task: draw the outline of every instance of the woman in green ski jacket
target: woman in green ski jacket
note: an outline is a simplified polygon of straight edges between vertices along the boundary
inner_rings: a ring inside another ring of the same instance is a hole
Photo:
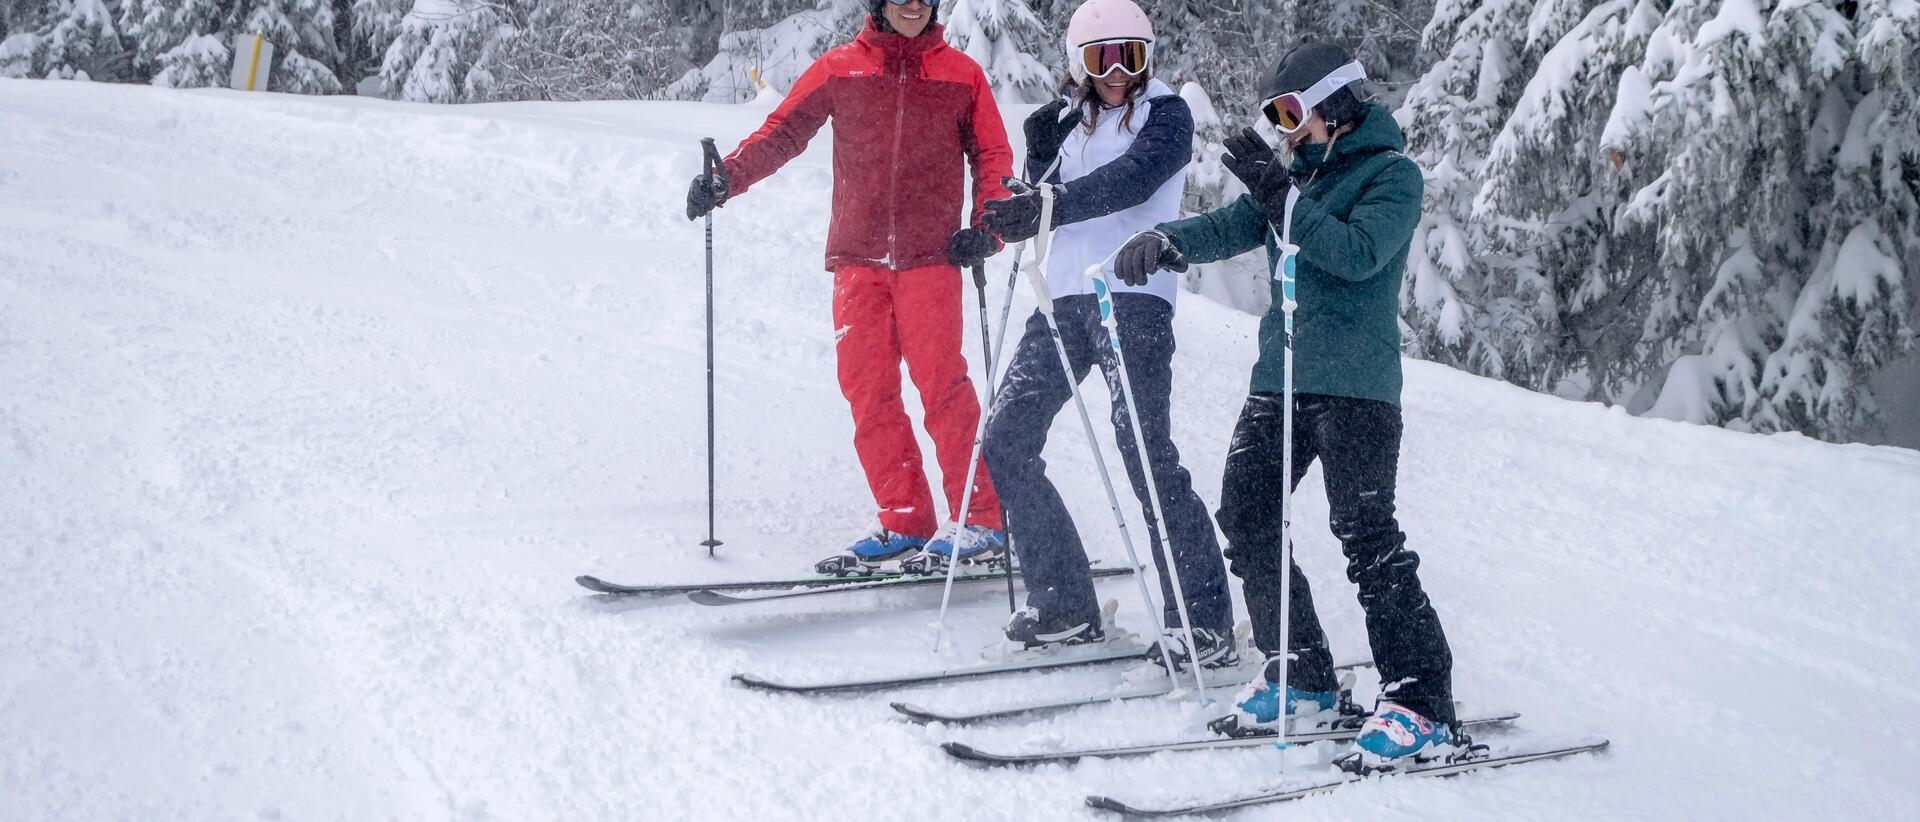
[[[1412,236],[1419,221],[1423,180],[1389,111],[1356,95],[1365,71],[1337,46],[1317,42],[1295,48],[1265,79],[1261,107],[1291,150],[1291,162],[1281,161],[1253,128],[1227,140],[1224,161],[1250,191],[1221,210],[1166,224],[1131,239],[1118,255],[1117,273],[1124,279],[1228,258],[1264,246],[1273,272],[1274,305],[1260,323],[1261,352],[1227,458],[1218,523],[1227,538],[1231,572],[1241,578],[1257,646],[1273,660],[1236,699],[1234,712],[1213,722],[1215,730],[1236,735],[1280,725],[1283,703],[1296,731],[1338,715],[1339,685],[1306,579],[1294,563],[1290,575],[1282,574],[1282,481],[1297,484],[1315,458],[1323,463],[1333,533],[1339,538],[1366,617],[1371,649],[1386,688],[1354,746],[1374,765],[1436,754],[1452,746],[1451,654],[1444,633],[1417,575],[1418,562],[1394,516],[1394,496],[1401,429],[1398,291]],[[1293,336],[1294,393],[1292,478],[1284,477],[1284,400],[1287,336],[1282,266],[1291,266],[1297,283]],[[1292,580],[1284,644],[1280,592]],[[1277,654],[1292,652],[1283,689]]]

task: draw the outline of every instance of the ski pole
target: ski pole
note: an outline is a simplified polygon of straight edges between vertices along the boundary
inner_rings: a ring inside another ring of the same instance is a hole
[[[715,537],[716,512],[715,507],[716,468],[715,461],[715,366],[714,343],[714,213],[710,209],[705,216],[706,311],[706,384],[708,536],[701,544],[709,549],[709,558],[715,557],[715,549],[723,543]],[[713,138],[703,138],[701,142],[703,151],[703,169],[710,185],[717,179],[720,183],[721,199],[724,200],[726,188],[725,168]]]
[[[971,450],[963,493],[956,519],[948,562],[936,637],[935,653],[939,653],[946,631],[946,616],[959,563],[960,540],[963,536],[979,466],[981,462],[989,417],[995,392],[993,368],[997,355],[997,351],[987,350],[985,368],[986,398],[978,416],[975,439]],[[988,342],[985,338],[987,318],[984,287],[985,279],[983,267],[973,267],[973,273],[980,296],[983,340],[983,349],[988,349]],[[1005,317],[1011,311],[1011,286],[1003,307],[1001,343],[1005,343]],[[1010,605],[1013,600],[1011,576],[1012,551],[1009,546],[1008,575],[1007,581]],[[1018,272],[1021,247],[1016,249],[1013,271]],[[1003,530],[1006,525],[1003,512]]]
[[[938,622],[935,651],[939,651],[946,629],[946,617],[958,564],[958,542],[969,510],[975,475],[981,457],[994,394],[993,366],[1000,358],[1006,340],[1014,287],[1020,272],[1021,258],[1027,245],[1024,241],[1016,245],[1006,295],[1002,302],[998,336],[991,351],[987,356],[986,371],[988,401],[980,413],[962,501],[955,525],[954,556],[950,558]],[[1010,557],[1007,568],[1010,604],[1012,600],[1011,562],[1018,557],[1013,552],[1011,530],[1004,528],[1006,524],[1003,511],[1003,529],[1008,533]],[[983,310],[983,335],[985,331],[984,294],[984,272],[976,266],[975,271],[976,286],[980,287]],[[1036,240],[1036,263],[1044,254],[1046,237]],[[1042,174],[1041,180],[1051,175],[1060,161],[1057,157]],[[1051,200],[1043,197],[1044,218],[1050,219]]]
[[[1045,265],[1054,200],[1052,186],[1042,182],[1041,233],[1036,237],[1034,262],[1027,275],[1056,352],[1076,410],[1085,433],[1129,562],[1134,569],[1139,595],[1152,621],[1157,643],[1164,658],[1170,661],[1173,657],[1166,643],[1164,623],[1161,614],[1144,581],[1143,566],[1139,561],[1094,429],[1077,386],[1070,360],[1066,352],[1053,310],[1053,299],[1046,281]],[[1179,681],[1171,663],[1167,668],[1171,687],[1178,691]]]
[[[984,360],[984,372],[988,382],[986,390],[987,402],[980,412],[984,420],[998,397],[994,379],[996,354],[993,350],[986,291],[986,276],[984,262],[971,268],[980,310],[980,326]],[[1013,534],[1003,505],[1000,512],[1003,529],[1008,541],[1008,557],[1003,568],[1010,614],[1017,611],[1012,575],[1012,565],[1017,556],[1013,546]],[[1016,250],[1015,269],[1018,265],[1018,250]]]
[[[1131,422],[1136,455],[1145,479],[1153,517],[1154,535],[1162,548],[1162,555],[1188,645],[1189,660],[1198,694],[1204,695],[1206,687],[1198,658],[1198,648],[1171,542],[1168,535],[1165,516],[1126,366],[1110,284],[1104,275],[1105,261],[1089,266],[1086,273],[1093,285],[1102,321],[1107,330],[1120,380],[1126,411]],[[1170,655],[1166,659],[1170,672],[1176,664]]]
[[[1286,223],[1275,235],[1281,255],[1275,274],[1282,284],[1283,338],[1283,463],[1281,549],[1281,570],[1282,574],[1280,635],[1283,643],[1278,686],[1282,695],[1281,732],[1276,745],[1283,748],[1288,745],[1287,711],[1291,706],[1286,698],[1292,649],[1290,631],[1291,582],[1294,571],[1291,535],[1293,476],[1293,427],[1294,405],[1293,319],[1297,305],[1295,297],[1295,259],[1300,247],[1291,243],[1291,217],[1300,194],[1298,187],[1289,189],[1283,219]],[[1283,755],[1280,769],[1285,770],[1285,759]]]

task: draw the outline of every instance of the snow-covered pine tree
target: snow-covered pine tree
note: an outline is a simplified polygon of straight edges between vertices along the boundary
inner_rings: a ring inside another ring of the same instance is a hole
[[[122,27],[132,46],[134,67],[142,77],[159,86],[181,88],[224,86],[228,79],[232,59],[228,44],[236,10],[233,0],[127,0],[121,15]]]
[[[379,74],[387,50],[399,36],[403,20],[413,5],[413,0],[350,0],[348,11],[350,22],[347,45],[343,49],[346,64],[351,65],[351,73],[360,77]],[[342,77],[344,83],[348,77]]]
[[[1049,99],[1058,83],[1061,56],[1058,34],[1049,32],[1026,0],[948,0],[941,13],[947,41],[980,64],[989,78],[997,98],[1004,102],[1039,102]]]
[[[1920,298],[1920,3],[1896,0],[1870,0],[1857,6],[1852,22],[1826,6],[1783,3],[1768,27],[1774,54],[1805,54],[1813,67],[1838,79],[1824,88],[1822,112],[1843,110],[1842,100],[1858,96],[1843,124],[1837,116],[1810,160],[1832,170],[1825,207],[1815,206],[1809,240],[1811,272],[1785,320],[1785,341],[1767,357],[1759,393],[1763,409],[1751,417],[1756,427],[1850,434],[1870,433],[1879,420],[1867,380],[1914,345],[1916,300]]]
[[[1250,4],[1260,8],[1250,9],[1235,0],[1167,0],[1140,4],[1154,23],[1156,75],[1176,87],[1189,81],[1205,86],[1223,118],[1230,123],[1246,123],[1255,110],[1254,88],[1267,67],[1281,55],[1260,50],[1247,17],[1260,24],[1279,14],[1279,4]],[[1078,2],[1066,2],[1055,32],[1057,40]]]
[[[275,45],[274,66],[271,75],[271,90],[310,94],[339,93],[342,84],[333,71],[342,56],[333,37],[334,13],[331,0],[252,0],[242,18],[240,32],[262,34]]]
[[[499,54],[496,95],[502,99],[577,100],[604,99],[645,99],[657,97],[667,78],[678,77],[690,68],[688,43],[691,32],[685,15],[668,0],[542,0],[532,8],[526,29],[503,46]]]
[[[1622,87],[1652,81],[1646,128],[1614,126],[1639,138],[1624,140],[1626,152],[1651,166],[1632,176],[1637,186],[1615,232],[1624,238],[1650,232],[1655,253],[1627,270],[1634,288],[1620,304],[1642,319],[1641,339],[1631,360],[1645,384],[1631,408],[1662,416],[1749,430],[1796,430],[1837,439],[1863,433],[1874,423],[1874,408],[1865,380],[1910,340],[1910,302],[1895,257],[1879,255],[1878,214],[1901,207],[1870,188],[1842,195],[1848,179],[1846,141],[1863,90],[1854,67],[1855,37],[1840,3],[1789,0],[1777,3],[1741,2],[1675,4],[1647,49],[1646,59]]]
[[[730,14],[727,30],[716,39],[716,50],[697,67],[684,73],[664,90],[663,97],[733,103],[753,101],[763,93],[754,76],[775,94],[784,93],[814,59],[833,46],[846,42],[857,32],[869,9],[866,0],[802,0],[801,7],[782,15],[779,8],[769,5],[760,8],[768,14]]]
[[[495,86],[494,65],[502,43],[524,27],[528,9],[519,0],[417,0],[412,10],[400,21],[399,34],[386,49],[380,75],[388,94],[407,101],[448,103],[493,100]]]
[[[1617,272],[1607,264],[1608,227],[1601,210],[1607,203],[1595,183],[1614,177],[1601,152],[1601,136],[1615,102],[1616,79],[1640,54],[1660,15],[1651,0],[1550,0],[1534,6],[1518,54],[1519,64],[1532,66],[1531,75],[1480,168],[1467,230],[1468,243],[1485,264],[1480,282],[1492,322],[1479,327],[1480,337],[1509,380],[1566,394],[1585,395],[1592,380],[1619,385],[1610,369],[1636,340],[1608,340],[1616,325],[1586,323],[1592,305],[1606,305],[1608,278]]]
[[[1414,152],[1428,172],[1428,209],[1409,266],[1402,300],[1413,352],[1534,388],[1626,404],[1634,412],[1761,431],[1792,429],[1834,439],[1867,433],[1876,416],[1867,378],[1912,346],[1920,165],[1912,103],[1920,14],[1910,0],[1858,4],[1844,0],[1551,0],[1528,9],[1521,27],[1514,6],[1501,0],[1449,0],[1427,29],[1428,46],[1445,55],[1412,91],[1403,110]]]
[[[1782,338],[1782,307],[1806,280],[1808,207],[1827,199],[1817,175],[1807,173],[1809,135],[1818,136],[1821,124],[1810,119],[1840,62],[1772,43],[1766,12],[1753,0],[1712,3],[1690,0],[1672,5],[1639,70],[1651,80],[1650,126],[1630,153],[1644,157],[1646,167],[1629,171],[1638,187],[1620,222],[1627,236],[1649,229],[1653,242],[1653,257],[1633,265],[1619,304],[1626,317],[1641,317],[1641,337],[1622,369],[1636,368],[1646,384],[1633,404],[1654,415],[1739,428],[1774,427],[1759,392],[1760,365]],[[1831,13],[1824,5],[1800,3],[1801,10]],[[1801,116],[1784,124],[1770,121],[1791,111]],[[1608,385],[1595,385],[1597,398],[1611,398]]]
[[[131,72],[131,55],[123,44],[115,19],[116,0],[52,0],[37,10],[30,6],[11,13],[10,34],[0,41],[0,77],[27,78],[121,80]]]
[[[1489,274],[1469,243],[1468,228],[1481,165],[1526,79],[1517,71],[1530,5],[1526,0],[1440,0],[1423,34],[1423,48],[1439,58],[1409,90],[1399,116],[1406,127],[1409,151],[1425,172],[1424,215],[1413,239],[1401,301],[1409,353],[1486,375],[1506,378],[1509,368],[1504,339],[1533,325],[1526,308],[1508,295],[1490,295],[1483,285]]]

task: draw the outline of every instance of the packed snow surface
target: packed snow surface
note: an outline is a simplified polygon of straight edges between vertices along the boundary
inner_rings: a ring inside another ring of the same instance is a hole
[[[702,135],[732,146],[765,110],[670,102],[446,107],[35,81],[0,81],[0,758],[0,819],[1085,819],[1081,796],[1103,792],[1142,802],[1304,780],[1329,751],[1255,749],[1005,771],[954,764],[932,744],[951,737],[1002,749],[1155,740],[1195,732],[1210,708],[1169,700],[1104,705],[1023,723],[925,729],[893,718],[886,701],[984,705],[1114,682],[1116,671],[1094,670],[826,699],[763,695],[728,685],[732,671],[818,677],[959,663],[993,650],[1006,596],[995,584],[958,591],[947,651],[934,655],[936,589],[714,609],[676,601],[603,603],[573,585],[579,572],[637,584],[796,575],[856,535],[871,513],[833,371],[829,276],[820,267],[830,180],[828,139],[718,214],[719,558],[705,556],[702,236],[681,210]],[[1515,709],[1519,725],[1481,737],[1497,746],[1612,739],[1609,753],[1448,780],[1373,784],[1244,817],[1303,819],[1886,819],[1919,804],[1920,626],[1920,452],[1730,433],[1567,402],[1418,362],[1408,364],[1400,512],[1457,655],[1456,690],[1468,714]],[[1176,438],[1210,505],[1254,353],[1255,318],[1189,296],[1177,319]],[[1362,622],[1342,573],[1317,470],[1302,487],[1298,553],[1314,583],[1338,657],[1365,656]],[[1095,553],[1112,563],[1122,556],[1075,416],[1059,418],[1046,455]],[[1101,585],[1134,632],[1146,623],[1125,579]],[[1006,256],[993,262],[993,302],[1004,293]]]

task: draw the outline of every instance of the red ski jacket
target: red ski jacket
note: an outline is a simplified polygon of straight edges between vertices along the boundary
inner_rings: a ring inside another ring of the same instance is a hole
[[[828,50],[805,71],[765,123],[724,159],[732,196],[738,195],[798,155],[829,117],[833,118],[833,203],[826,253],[826,269],[847,265],[877,266],[898,270],[947,263],[946,242],[959,227],[965,194],[964,160],[972,167],[972,226],[980,227],[984,201],[1009,196],[1000,181],[1011,174],[1012,153],[985,74],[971,58],[947,45],[937,23],[914,39],[879,31],[870,18],[854,42]]]

